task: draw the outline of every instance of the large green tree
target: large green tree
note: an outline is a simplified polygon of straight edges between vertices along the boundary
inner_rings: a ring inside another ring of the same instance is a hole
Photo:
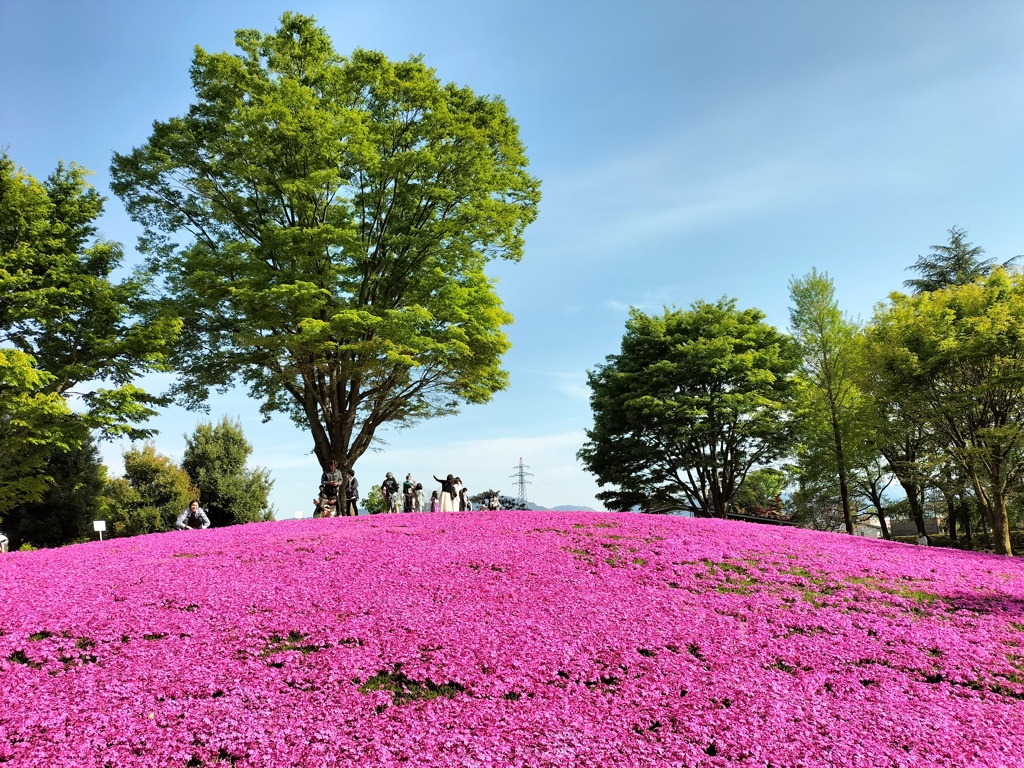
[[[314,451],[323,467],[335,459],[345,471],[369,448],[377,428],[454,412],[462,402],[481,403],[508,384],[500,359],[510,344],[501,328],[510,321],[484,268],[492,258],[520,259],[525,226],[535,218],[540,183],[529,175],[518,128],[501,99],[475,95],[469,88],[443,83],[418,57],[394,63],[378,52],[357,50],[348,58],[337,55],[327,34],[309,17],[287,12],[272,35],[244,29],[235,34],[240,54],[195,52],[191,73],[197,99],[186,115],[157,123],[146,144],[112,161],[113,188],[146,231],[142,246],[165,279],[170,301],[185,320],[179,395],[196,406],[211,387],[244,381],[266,415],[281,411],[312,432]]]
[[[923,293],[912,297],[893,293],[888,304],[880,306],[867,333],[873,374],[890,399],[899,403],[907,416],[929,427],[941,440],[955,464],[973,486],[977,502],[992,525],[997,553],[1011,554],[1007,508],[1008,496],[1024,472],[1024,275],[1009,275],[999,268],[984,279],[971,284]]]
[[[588,375],[595,424],[578,456],[603,486],[615,487],[597,495],[608,508],[653,510],[673,506],[694,511],[697,515],[725,517],[735,494],[751,468],[768,466],[786,454],[791,445],[790,413],[794,395],[793,374],[801,359],[797,343],[765,322],[760,309],[737,310],[734,300],[723,299],[716,303],[696,302],[689,311],[667,310],[660,316],[649,316],[635,309],[630,312],[620,352]]]
[[[77,165],[61,165],[42,183],[16,166],[6,154],[0,154],[0,514],[18,505],[40,500],[53,479],[46,469],[55,451],[76,451],[92,430],[103,436],[144,437],[150,433],[142,425],[163,400],[140,389],[133,381],[142,374],[166,369],[168,345],[178,331],[179,321],[154,315],[145,323],[139,318],[146,304],[146,282],[136,275],[119,281],[112,276],[123,258],[120,245],[96,237],[95,222],[102,213],[103,199],[86,181],[87,171]]]
[[[803,353],[803,363],[800,373],[800,419],[803,454],[818,454],[817,461],[823,460],[834,474],[839,491],[846,532],[852,535],[854,528],[851,495],[852,474],[858,463],[857,449],[867,444],[860,428],[861,394],[856,383],[856,338],[859,331],[858,325],[842,313],[835,298],[834,283],[828,275],[814,270],[800,279],[791,279],[789,286],[792,305],[790,311],[791,330]]]
[[[200,422],[191,436],[186,436],[186,446],[181,465],[199,491],[199,498],[214,527],[249,522],[273,520],[273,511],[267,499],[273,483],[267,470],[260,468],[249,469],[246,464],[253,447],[245,438],[240,421],[225,418],[215,425],[210,422]]]
[[[40,500],[51,480],[45,469],[53,450],[73,448],[80,436],[77,432],[68,433],[67,423],[72,414],[61,395],[45,390],[52,377],[38,370],[32,357],[18,350],[0,348],[0,520],[12,509],[22,504]]]
[[[989,275],[997,266],[1008,267],[1020,257],[1015,256],[999,265],[994,258],[982,259],[984,252],[983,248],[973,245],[966,239],[967,231],[957,227],[953,227],[948,230],[950,243],[930,246],[930,253],[926,255],[919,255],[915,263],[909,269],[917,272],[919,277],[904,281],[904,285],[917,294],[929,292],[949,287],[969,284]]]
[[[177,319],[156,315],[142,321],[140,315],[148,308],[146,280],[138,274],[117,282],[113,276],[124,256],[120,244],[96,238],[96,221],[102,213],[104,200],[86,181],[88,172],[79,166],[61,164],[43,183],[17,168],[6,154],[0,158],[0,343],[30,356],[32,365],[43,374],[39,383],[42,391],[75,399],[81,423],[105,436],[147,437],[151,432],[140,426],[163,401],[132,383],[146,372],[167,370],[167,354],[181,324]]]
[[[93,534],[92,521],[102,518],[102,496],[106,482],[106,469],[101,462],[95,439],[86,434],[77,448],[66,449],[52,444],[41,472],[54,479],[38,501],[21,504],[8,511],[3,520],[4,531],[9,535],[12,549],[27,544],[36,547],[55,547],[89,539]]]

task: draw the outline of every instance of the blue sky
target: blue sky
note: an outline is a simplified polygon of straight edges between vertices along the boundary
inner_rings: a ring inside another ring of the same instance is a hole
[[[537,504],[599,506],[596,483],[574,459],[591,421],[585,372],[618,350],[629,306],[653,312],[729,295],[742,307],[757,306],[781,329],[788,325],[788,281],[817,267],[833,276],[843,310],[866,319],[875,303],[902,286],[907,267],[958,225],[993,258],[1004,260],[1024,251],[1024,4],[1017,2],[636,1],[632,2],[301,2],[69,2],[0,0],[0,145],[34,176],[46,177],[60,157],[94,170],[93,184],[110,197],[100,231],[125,245],[132,259],[139,230],[108,190],[111,152],[125,152],[147,140],[153,120],[184,114],[193,96],[187,72],[195,44],[211,51],[232,50],[237,27],[272,31],[284,9],[311,14],[327,29],[340,53],[370,47],[398,60],[419,53],[440,77],[505,99],[527,145],[533,174],[543,180],[543,199],[521,263],[494,265],[501,297],[516,319],[506,360],[512,385],[490,403],[402,431],[383,431],[380,452],[364,455],[355,468],[365,489],[392,470],[397,476],[461,475],[471,493],[491,487],[509,493],[520,456],[533,474],[527,495]],[[269,468],[277,483],[271,498],[281,517],[308,510],[320,473],[308,434],[281,416],[264,425],[254,404],[240,391],[213,398],[209,416],[171,408],[155,421],[157,449],[178,459],[198,420],[239,417],[254,448],[253,463]],[[106,463],[117,470],[122,445],[105,445]]]

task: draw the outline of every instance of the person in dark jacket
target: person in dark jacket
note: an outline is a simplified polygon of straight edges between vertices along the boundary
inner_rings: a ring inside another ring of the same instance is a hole
[[[395,513],[398,511],[399,487],[397,482],[394,477],[392,472],[387,472],[385,480],[381,484],[381,488],[382,494],[387,506],[388,513]]]
[[[358,502],[359,498],[358,483],[354,471],[350,469],[348,472],[348,480],[346,488],[346,501],[345,516],[358,516]]]
[[[455,480],[454,476],[448,473],[447,478],[443,480],[434,475],[434,479],[441,484],[441,491],[439,495],[439,504],[441,512],[452,512],[456,511]]]

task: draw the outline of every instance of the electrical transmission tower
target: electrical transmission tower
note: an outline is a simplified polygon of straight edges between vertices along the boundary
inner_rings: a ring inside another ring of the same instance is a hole
[[[525,508],[527,497],[526,488],[529,482],[526,478],[533,476],[533,473],[527,472],[529,466],[523,464],[521,456],[518,465],[513,468],[517,471],[509,478],[516,481],[517,493],[517,502],[520,509]]]

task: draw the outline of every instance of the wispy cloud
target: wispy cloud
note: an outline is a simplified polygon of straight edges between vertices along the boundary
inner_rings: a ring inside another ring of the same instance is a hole
[[[554,380],[556,390],[572,398],[581,400],[588,401],[590,397],[591,391],[587,384],[585,371],[579,371],[575,372],[564,372],[551,374]]]

